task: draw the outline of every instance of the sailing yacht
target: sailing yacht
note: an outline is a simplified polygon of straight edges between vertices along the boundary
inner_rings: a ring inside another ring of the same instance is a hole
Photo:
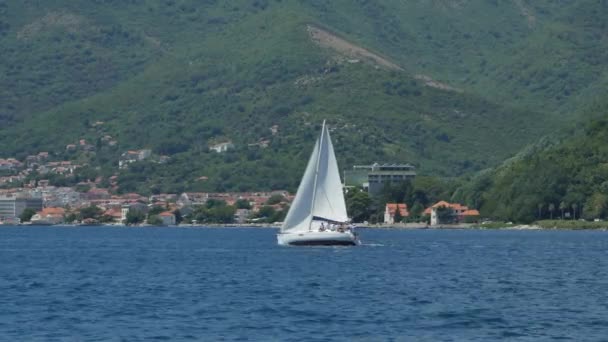
[[[298,246],[313,245],[356,245],[360,243],[353,226],[349,226],[344,196],[337,162],[328,129],[324,120],[322,130],[309,160],[295,197],[277,237],[279,245],[294,245]]]

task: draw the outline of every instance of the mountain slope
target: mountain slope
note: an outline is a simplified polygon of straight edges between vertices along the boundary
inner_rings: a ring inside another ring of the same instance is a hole
[[[542,96],[534,107],[507,100],[511,86],[493,80],[495,73],[478,73],[478,54],[468,55],[467,48],[498,55],[530,40],[530,18],[523,20],[517,2],[475,5],[465,1],[406,2],[386,1],[377,6],[365,1],[235,1],[228,3],[213,1],[105,1],[61,1],[48,4],[6,1],[2,7],[4,14],[1,43],[12,48],[0,66],[10,76],[2,80],[0,153],[25,155],[45,148],[60,154],[68,144],[83,138],[96,143],[106,134],[118,140],[118,146],[101,146],[88,161],[109,171],[124,149],[151,147],[156,153],[172,155],[172,165],[149,165],[146,177],[127,172],[128,188],[156,186],[166,190],[176,187],[224,188],[295,187],[321,120],[327,118],[332,125],[342,166],[377,161],[400,161],[417,163],[421,172],[454,176],[492,166],[559,125],[553,113],[544,113]],[[386,59],[398,67],[391,70],[316,43],[309,31],[310,25],[332,30],[346,42]],[[208,144],[232,139],[237,149],[223,156],[207,152]],[[512,38],[493,43],[493,32],[504,25]],[[509,67],[517,58],[487,59],[486,65]],[[199,175],[210,178],[204,185],[194,182]],[[269,148],[247,146],[268,140]],[[475,83],[461,78],[463,74],[474,75]],[[503,13],[505,23],[490,20]],[[279,125],[278,133],[273,135],[269,127]],[[526,102],[535,96],[524,90]],[[524,32],[515,40],[514,32]]]
[[[371,48],[382,51],[411,73],[424,74],[457,87],[470,90],[499,103],[513,103],[535,110],[550,110],[559,114],[558,119],[598,94],[595,85],[607,74],[605,65],[608,55],[604,47],[607,37],[608,27],[604,19],[608,13],[608,6],[605,2],[592,0],[575,1],[525,0],[501,1],[459,1],[447,0],[425,1],[330,1],[311,1],[317,18],[324,23]]]
[[[455,199],[480,207],[483,215],[493,216],[499,219],[529,222],[539,218],[559,217],[559,212],[563,210],[573,214],[576,209],[576,217],[597,218],[605,218],[608,213],[608,147],[605,143],[608,137],[608,103],[605,99],[585,110],[588,116],[594,118],[551,138],[546,138],[524,150],[498,168],[481,173],[455,193]]]

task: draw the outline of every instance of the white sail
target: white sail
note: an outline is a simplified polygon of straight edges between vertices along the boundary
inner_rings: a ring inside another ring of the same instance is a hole
[[[319,140],[317,140],[306,169],[294,199],[287,214],[281,229],[283,231],[291,230],[294,231],[300,231],[308,230],[312,219],[312,204],[314,189],[315,174],[319,148]]]
[[[316,143],[295,197],[281,229],[283,231],[310,231],[313,218],[326,221],[344,222],[348,220],[346,208],[338,166],[329,132],[324,122],[321,134]]]
[[[317,217],[322,219],[339,222],[345,222],[348,220],[341,180],[338,166],[330,136],[327,127],[324,125],[321,138],[322,145],[320,149],[320,155],[319,159],[316,192],[313,207],[313,217]]]

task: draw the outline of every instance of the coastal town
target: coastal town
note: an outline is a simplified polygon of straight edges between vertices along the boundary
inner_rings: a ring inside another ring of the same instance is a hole
[[[105,180],[100,177],[81,181],[72,186],[61,186],[53,184],[47,179],[56,176],[71,178],[80,168],[87,167],[72,160],[58,160],[45,151],[30,155],[21,160],[14,158],[0,158],[0,223],[9,225],[20,224],[49,225],[69,224],[90,225],[104,224],[109,225],[163,225],[168,226],[224,223],[229,224],[275,224],[281,221],[295,195],[285,190],[250,192],[198,192],[164,193],[145,195],[134,193],[119,193],[116,181],[119,172],[138,162],[153,160],[158,163],[166,163],[171,159],[166,156],[156,156],[148,149],[125,151],[117,162],[117,173]],[[374,164],[370,165],[358,165],[345,172],[345,191],[349,191],[353,183],[363,187],[372,195],[379,192],[386,182],[395,183],[413,179],[416,175],[414,167],[408,164]],[[441,201],[426,208],[423,213],[424,220],[421,224],[431,224],[472,222],[479,219],[479,212],[460,204]],[[411,209],[404,203],[385,203],[384,215],[378,219],[379,223],[393,225],[409,219]],[[65,146],[67,151],[93,151],[95,147],[82,138],[78,143]],[[209,147],[220,154],[232,147],[229,143],[223,143]],[[449,208],[449,217],[441,214],[444,208]],[[106,136],[105,143],[112,144],[114,140]]]

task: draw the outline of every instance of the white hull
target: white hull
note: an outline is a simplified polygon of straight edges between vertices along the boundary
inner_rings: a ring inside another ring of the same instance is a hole
[[[358,237],[350,231],[341,232],[335,231],[326,231],[320,232],[306,232],[284,233],[280,233],[277,235],[278,245],[305,246],[321,246],[344,245],[358,245],[359,243]]]

